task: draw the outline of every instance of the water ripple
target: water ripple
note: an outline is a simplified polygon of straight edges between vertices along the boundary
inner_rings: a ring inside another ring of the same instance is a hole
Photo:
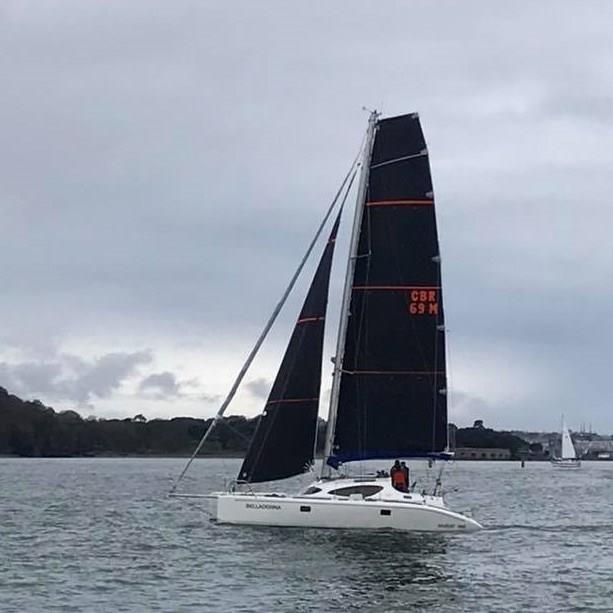
[[[554,474],[548,465],[529,465],[523,470],[511,463],[455,463],[446,479],[451,487],[449,502],[455,508],[474,508],[474,515],[487,529],[473,535],[415,535],[387,532],[337,531],[224,526],[211,523],[200,505],[165,497],[170,480],[181,468],[182,460],[148,459],[1,460],[2,497],[0,505],[0,610],[17,611],[272,611],[438,611],[613,611],[613,489],[609,487],[613,472],[609,464],[586,463],[580,472]],[[187,484],[195,491],[218,489],[237,470],[237,461],[204,460],[197,462]]]

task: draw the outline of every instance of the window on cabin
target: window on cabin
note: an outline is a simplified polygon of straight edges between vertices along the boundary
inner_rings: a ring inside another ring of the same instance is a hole
[[[381,491],[384,488],[382,486],[366,485],[360,485],[358,486],[353,486],[345,487],[329,491],[330,494],[343,497],[348,497],[354,495],[361,495],[363,499],[374,495]]]

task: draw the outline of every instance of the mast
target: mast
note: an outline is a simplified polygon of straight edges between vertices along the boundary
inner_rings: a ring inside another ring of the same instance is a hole
[[[370,113],[363,154],[361,174],[356,203],[343,293],[339,326],[338,331],[336,353],[333,360],[334,364],[333,377],[323,460],[321,478],[325,473],[330,474],[331,470],[327,465],[327,458],[331,455],[333,444],[342,370],[346,334],[349,315],[349,307],[359,240],[361,223],[366,197],[370,167],[370,163],[379,113],[375,110]]]
[[[343,347],[336,373],[340,380],[334,398],[331,439],[326,464],[335,469],[345,463],[364,460],[421,457],[441,457],[447,445],[447,412],[444,319],[439,247],[433,189],[427,147],[417,113],[377,120],[368,168],[357,248],[353,250],[352,272],[349,280],[351,297],[344,309]]]

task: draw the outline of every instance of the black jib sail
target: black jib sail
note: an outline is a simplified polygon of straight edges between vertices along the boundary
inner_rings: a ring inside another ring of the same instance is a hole
[[[428,456],[444,450],[447,443],[447,416],[444,325],[439,252],[431,179],[427,151],[418,116],[413,114],[378,121],[370,163],[370,168],[361,224],[349,311],[333,445],[327,464],[337,467],[342,462],[362,459]]]
[[[313,462],[320,391],[323,343],[330,274],[335,242],[340,220],[339,213],[313,279],[276,378],[239,473],[238,480],[251,483],[281,479],[305,472]]]

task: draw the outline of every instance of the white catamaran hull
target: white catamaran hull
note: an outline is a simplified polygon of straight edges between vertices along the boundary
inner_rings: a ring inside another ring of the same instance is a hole
[[[325,494],[336,487],[349,485],[348,480],[336,480],[327,483],[317,482],[313,485],[321,487],[320,494],[288,496],[278,494],[248,493],[219,493],[211,496],[213,517],[220,523],[256,525],[325,528],[386,529],[420,532],[471,532],[481,529],[481,525],[473,519],[445,508],[442,497],[397,492],[390,486],[381,487],[381,494],[366,498],[333,496]],[[382,486],[378,479],[369,483],[359,482],[364,486]]]

